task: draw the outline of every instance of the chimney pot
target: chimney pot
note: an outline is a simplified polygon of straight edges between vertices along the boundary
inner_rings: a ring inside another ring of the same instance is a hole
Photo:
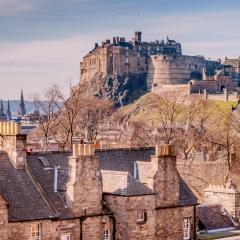
[[[163,146],[156,145],[155,150],[156,148],[156,154],[154,155],[159,156],[168,156],[173,155],[173,147],[170,145],[161,145]]]

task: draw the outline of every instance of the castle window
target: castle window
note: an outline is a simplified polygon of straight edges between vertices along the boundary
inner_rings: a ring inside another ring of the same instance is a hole
[[[71,234],[65,234],[67,233],[63,234],[62,234],[60,239],[63,240],[71,240]]]
[[[129,63],[129,59],[127,58],[126,57],[125,63],[128,64]]]
[[[39,223],[33,223],[35,224],[31,224],[29,236],[29,238],[27,239],[32,240],[41,240],[41,224]]]
[[[138,210],[137,213],[137,223],[145,223],[147,220],[147,214],[146,210]]]
[[[189,240],[191,235],[191,219],[189,218],[185,218],[183,224],[183,240]]]
[[[104,229],[103,238],[105,240],[110,240],[111,238],[111,233],[110,229],[106,229],[105,231]]]

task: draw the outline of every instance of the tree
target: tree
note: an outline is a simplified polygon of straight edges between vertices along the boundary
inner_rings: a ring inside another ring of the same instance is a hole
[[[112,114],[113,110],[113,105],[109,100],[96,98],[97,97],[83,97],[81,100],[81,105],[80,103],[79,108],[78,115],[76,121],[76,135],[82,138],[83,141],[88,142],[94,142],[97,138],[99,131],[99,127]]]
[[[37,93],[33,95],[33,100],[35,107],[36,111],[39,113],[38,126],[38,127],[40,131],[40,135],[42,135],[44,139],[44,146],[46,151],[48,149],[49,141],[50,137],[52,133],[53,125],[59,111],[58,101],[58,97],[59,93],[57,84],[52,87],[48,88],[42,97]]]

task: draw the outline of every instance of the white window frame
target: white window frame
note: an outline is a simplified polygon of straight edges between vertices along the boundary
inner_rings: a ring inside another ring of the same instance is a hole
[[[103,240],[111,240],[111,233],[110,229],[105,229],[103,233]]]
[[[183,221],[183,240],[190,240],[191,236],[191,218],[185,218]]]
[[[42,239],[41,228],[41,223],[33,223],[32,225],[31,223],[30,229],[29,236],[28,240],[40,240]]]
[[[142,223],[146,222],[146,215],[147,213],[145,209],[139,209],[141,210],[137,210],[137,223]]]
[[[69,233],[65,233],[61,234],[60,240],[61,239],[62,240],[71,240],[71,234]]]

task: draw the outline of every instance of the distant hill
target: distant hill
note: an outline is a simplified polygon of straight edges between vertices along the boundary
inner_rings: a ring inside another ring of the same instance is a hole
[[[12,114],[14,115],[17,113],[19,106],[19,102],[21,101],[17,100],[10,100],[10,106]],[[25,104],[27,113],[34,111],[35,109],[34,103],[30,101],[25,101]],[[3,101],[4,107],[5,112],[7,108],[7,101]]]

